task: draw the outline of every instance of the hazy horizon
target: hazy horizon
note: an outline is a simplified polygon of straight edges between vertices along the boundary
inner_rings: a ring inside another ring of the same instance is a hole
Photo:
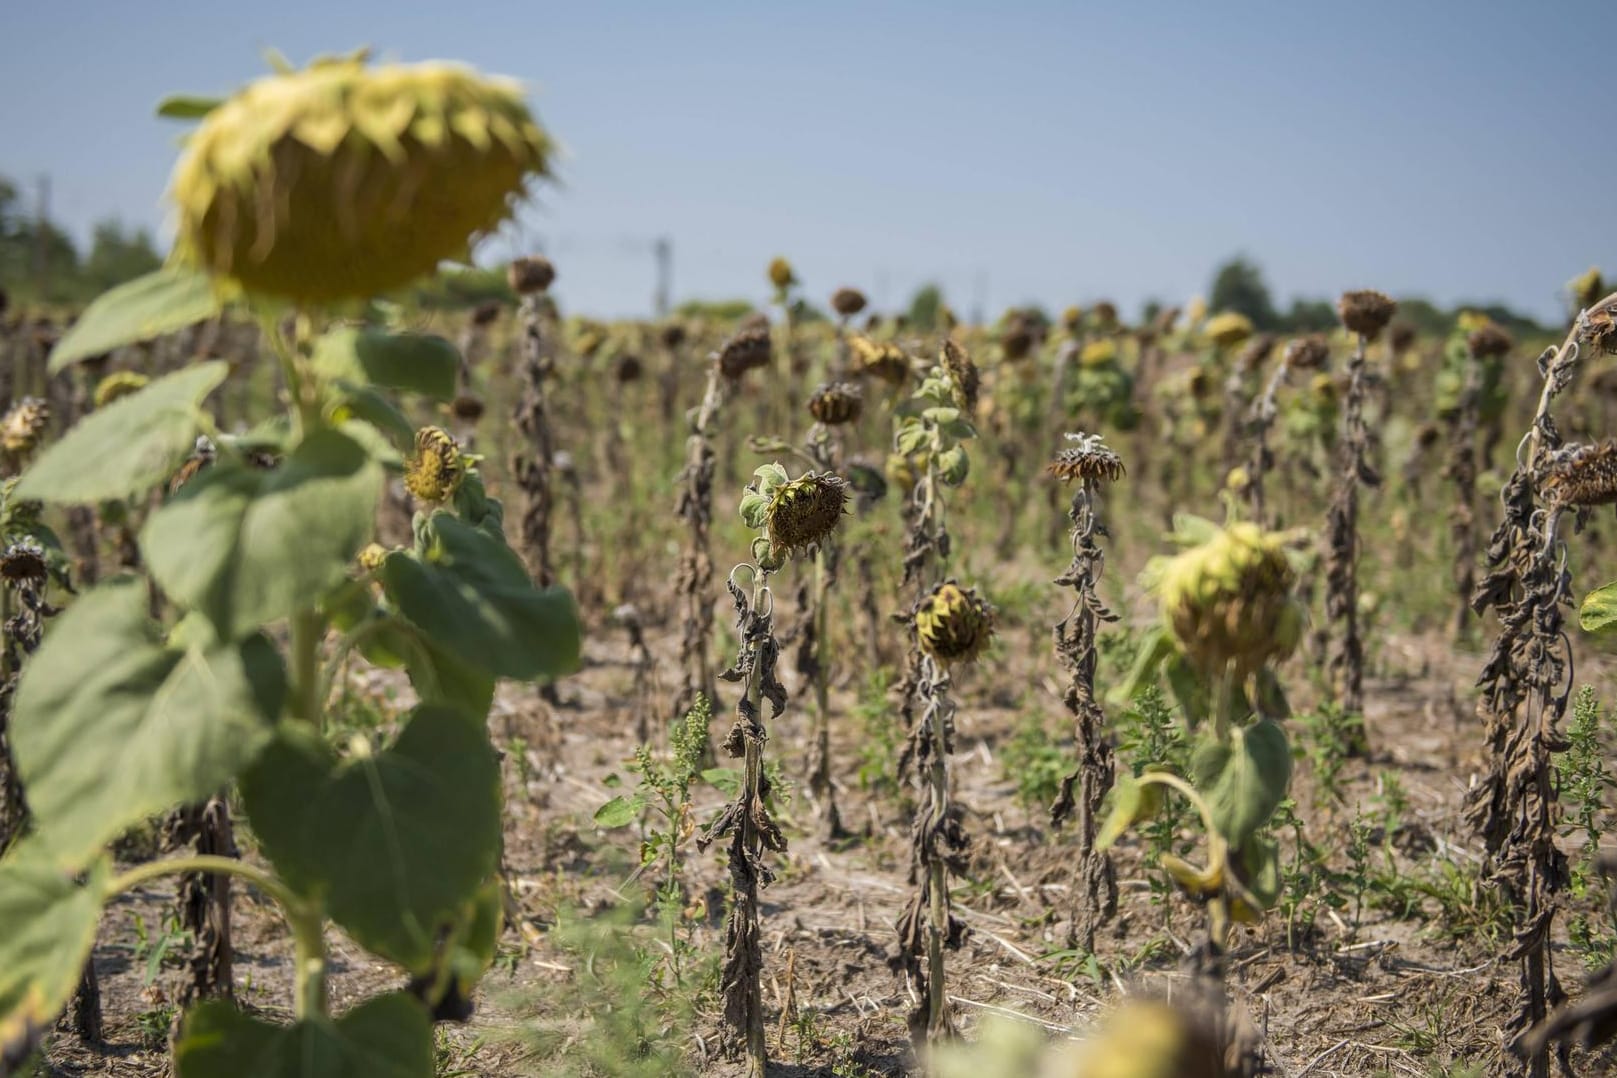
[[[1500,301],[1551,323],[1564,319],[1563,283],[1592,264],[1617,269],[1617,229],[1599,207],[1617,169],[1617,143],[1598,137],[1599,71],[1606,51],[1593,1],[1524,6],[1489,3],[1310,5],[1252,2],[1230,10],[1180,1],[1080,8],[1040,3],[1005,10],[950,3],[825,4],[803,11],[727,3],[680,10],[656,5],[465,5],[428,12],[365,0],[326,7],[295,0],[271,8],[185,2],[147,6],[69,1],[15,8],[0,23],[0,96],[15,105],[0,122],[0,172],[20,183],[31,206],[36,177],[50,176],[53,219],[82,243],[97,220],[114,217],[165,236],[163,194],[182,126],[153,116],[166,93],[224,93],[266,71],[261,50],[275,46],[295,62],[368,44],[389,60],[453,59],[525,81],[538,116],[565,149],[560,178],[481,252],[486,259],[542,247],[559,264],[558,297],[567,308],[605,316],[649,314],[653,287],[651,240],[667,235],[674,245],[673,298],[768,298],[765,265],[777,253],[790,257],[815,304],[840,285],[862,287],[881,308],[902,305],[919,285],[935,280],[960,312],[1111,299],[1132,313],[1149,297],[1175,303],[1205,291],[1216,264],[1241,253],[1261,265],[1279,304],[1365,286],[1440,303]]]

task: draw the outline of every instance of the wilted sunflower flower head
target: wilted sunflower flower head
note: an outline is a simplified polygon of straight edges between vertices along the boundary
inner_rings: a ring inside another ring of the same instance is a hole
[[[981,388],[980,375],[977,367],[965,349],[951,338],[944,338],[939,363],[948,376],[952,395],[957,406],[968,415],[975,412]]]
[[[50,410],[48,403],[44,399],[30,396],[17,401],[0,420],[0,446],[5,452],[14,456],[22,456],[34,450],[38,445],[49,422]]]
[[[1221,349],[1231,349],[1245,342],[1253,334],[1253,324],[1248,317],[1238,312],[1225,311],[1208,318],[1203,328],[1203,333],[1213,344]]]
[[[842,287],[833,292],[830,302],[833,309],[838,315],[844,318],[849,318],[863,311],[867,305],[867,297],[857,289],[849,287]]]
[[[146,375],[132,371],[117,371],[103,377],[96,385],[93,395],[93,406],[97,409],[104,408],[115,401],[135,393],[144,388],[150,381]]]
[[[0,554],[0,578],[10,583],[44,583],[48,574],[48,564],[43,546],[33,536],[22,536],[6,546]]]
[[[406,462],[404,484],[411,495],[424,502],[436,504],[447,501],[452,498],[465,476],[465,464],[458,445],[452,436],[439,427],[429,426],[418,430],[415,440],[415,449]]]
[[[1385,294],[1372,290],[1358,290],[1343,293],[1337,302],[1338,314],[1344,326],[1351,332],[1373,341],[1390,321],[1397,310],[1397,303]]]
[[[1604,294],[1605,286],[1602,274],[1598,267],[1591,266],[1587,271],[1570,281],[1567,287],[1580,311],[1597,304]]]
[[[180,260],[199,264],[228,287],[314,304],[367,298],[407,284],[449,258],[463,257],[475,240],[508,217],[528,178],[548,175],[553,143],[533,118],[516,84],[443,63],[369,67],[365,52],[317,60],[303,70],[286,70],[255,81],[209,111],[189,138],[174,173],[170,192],[179,212],[176,252]]]
[[[810,397],[807,406],[811,415],[817,422],[829,425],[839,425],[857,421],[862,411],[862,391],[857,384],[846,382],[834,382],[819,386]]]
[[[769,263],[767,274],[770,281],[777,291],[784,291],[797,282],[793,268],[788,260],[782,256],[777,256]]]
[[[1514,344],[1513,337],[1505,330],[1490,321],[1468,332],[1466,341],[1468,352],[1477,359],[1500,358],[1508,354]]]
[[[772,355],[770,334],[767,325],[763,328],[750,328],[740,330],[725,341],[718,352],[717,361],[721,372],[726,379],[737,380],[749,370],[766,366],[770,363]]]
[[[1115,481],[1125,475],[1125,468],[1120,456],[1104,444],[1101,434],[1066,433],[1065,438],[1072,444],[1060,451],[1046,467],[1048,473],[1064,481],[1082,480],[1095,483]]]
[[[994,612],[991,606],[972,589],[960,587],[951,579],[939,585],[918,604],[914,616],[914,624],[921,650],[945,666],[968,663],[976,659],[988,645],[994,633]]]
[[[849,344],[858,362],[857,373],[873,377],[894,387],[901,387],[910,376],[910,361],[903,349],[893,342],[878,342],[862,336],[849,337]]]
[[[1291,594],[1296,578],[1287,550],[1294,536],[1264,531],[1254,523],[1240,522],[1223,529],[1198,518],[1181,517],[1177,521],[1180,540],[1195,543],[1176,556],[1154,558],[1146,570],[1146,582],[1158,595],[1164,620],[1188,658],[1205,673],[1217,677],[1230,665],[1241,678],[1290,655],[1299,642],[1306,617],[1305,609]]]
[[[1081,366],[1092,369],[1106,367],[1114,363],[1118,357],[1118,346],[1115,338],[1104,337],[1086,343],[1080,353],[1079,360]]]
[[[1036,1078],[1224,1078],[1228,1073],[1222,1063],[1224,1054],[1217,1031],[1217,1021],[1201,1007],[1187,1006],[1183,1001],[1131,1000],[1121,1005],[1103,1021],[1094,1034],[1080,1044],[1055,1050],[1056,1058],[1040,1070]]]
[[[1585,508],[1617,503],[1617,441],[1607,440],[1596,444],[1572,444],[1556,449],[1547,463],[1541,483],[1546,502],[1553,507],[1574,507]]]
[[[835,530],[845,513],[848,483],[835,473],[810,472],[791,480],[782,465],[773,463],[758,468],[740,504],[741,516],[748,527],[764,531],[767,536],[772,557],[782,559],[795,552],[806,550],[828,539]]]
[[[1578,338],[1589,345],[1598,352],[1617,355],[1617,296],[1612,296],[1585,311],[1578,324]]]

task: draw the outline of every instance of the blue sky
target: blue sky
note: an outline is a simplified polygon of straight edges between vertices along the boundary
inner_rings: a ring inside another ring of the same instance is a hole
[[[352,1],[11,0],[0,12],[0,171],[26,184],[49,173],[56,217],[79,236],[107,215],[160,229],[179,125],[153,118],[153,104],[168,92],[223,93],[264,71],[261,49],[274,45],[294,60],[368,44],[390,59],[454,59],[524,80],[541,120],[566,148],[561,176],[485,254],[543,245],[558,263],[560,300],[572,309],[611,316],[648,313],[653,285],[649,239],[667,234],[675,247],[675,297],[767,296],[764,266],[777,252],[791,257],[814,300],[852,284],[885,305],[901,305],[921,282],[938,280],[957,309],[1114,299],[1130,311],[1150,295],[1177,302],[1204,289],[1217,262],[1240,251],[1259,261],[1279,297],[1372,287],[1444,301],[1499,299],[1558,320],[1563,282],[1593,263],[1617,272],[1617,141],[1609,133],[1617,80],[1611,73],[1609,1],[1228,2],[1127,0],[1110,4],[813,3],[417,3]]]

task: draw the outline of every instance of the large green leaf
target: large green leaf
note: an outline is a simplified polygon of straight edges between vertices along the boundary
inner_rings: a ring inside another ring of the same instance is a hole
[[[328,332],[315,342],[311,362],[313,369],[325,378],[360,385],[367,384],[415,392],[437,399],[449,399],[455,395],[460,358],[453,345],[442,337],[410,333],[389,333],[381,330],[343,327]]]
[[[1231,732],[1226,740],[1208,733],[1195,748],[1191,761],[1193,784],[1207,801],[1215,823],[1231,847],[1240,850],[1258,829],[1265,825],[1287,793],[1292,764],[1288,743],[1282,727],[1269,720],[1264,720]]]
[[[143,389],[85,417],[59,441],[49,446],[23,476],[15,492],[18,497],[46,502],[79,503],[116,500],[140,494],[166,480],[194,449],[201,402],[227,378],[228,363],[212,361],[192,366],[153,381]]]
[[[362,545],[369,539],[385,481],[384,469],[356,441],[332,429],[312,432],[281,465],[270,471],[222,463],[208,470],[152,515],[141,535],[141,547],[153,576],[172,598],[208,616],[225,639],[238,639],[262,626],[315,603],[343,577]]]
[[[113,288],[92,302],[51,352],[48,368],[52,374],[75,362],[137,342],[180,330],[218,314],[222,307],[209,276],[198,272],[167,266]]]
[[[1583,630],[1592,634],[1608,635],[1617,629],[1617,581],[1600,587],[1587,594],[1582,602],[1579,615],[1580,625]]]
[[[457,709],[428,705],[413,710],[394,745],[382,752],[360,751],[341,764],[318,734],[301,728],[284,729],[242,778],[242,792],[253,827],[280,875],[301,892],[323,897],[331,917],[362,945],[418,973],[431,966],[439,930],[471,898],[497,865],[500,836],[500,781],[497,761],[481,721]]]
[[[179,803],[207,797],[232,780],[268,741],[285,682],[276,651],[260,636],[238,645],[192,638],[182,648],[166,645],[147,613],[147,592],[143,582],[127,578],[100,586],[79,598],[54,624],[21,676],[11,728],[13,751],[41,839],[62,869],[77,869],[90,861],[103,845],[136,822]]]
[[[247,1015],[225,1001],[208,1001],[187,1014],[174,1054],[177,1078],[432,1078],[435,1070],[431,1019],[421,1002],[403,993],[393,993],[366,1001],[335,1021],[324,1017],[307,1019],[291,1026],[275,1025]]]
[[[423,527],[424,555],[400,551],[388,556],[381,573],[388,594],[401,612],[442,647],[469,664],[499,676],[522,679],[561,675],[577,669],[581,632],[570,594],[559,588],[535,589],[520,560],[506,545],[449,513],[437,512]]]
[[[98,858],[91,866],[84,883],[77,883],[53,864],[33,842],[25,841],[0,862],[0,959],[0,1060],[26,1058],[73,994],[94,941],[109,875],[106,858]]]

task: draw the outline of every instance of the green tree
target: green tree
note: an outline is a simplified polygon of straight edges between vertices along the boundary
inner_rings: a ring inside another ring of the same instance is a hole
[[[945,302],[941,288],[936,283],[928,283],[919,288],[912,298],[908,310],[909,323],[913,328],[924,332],[934,329],[937,323],[940,309]]]
[[[1241,255],[1227,261],[1215,271],[1209,294],[1209,306],[1212,311],[1234,311],[1248,316],[1257,330],[1275,329],[1279,322],[1269,289],[1258,266]]]
[[[82,267],[80,286],[85,295],[95,295],[161,267],[162,259],[156,250],[149,232],[143,229],[128,231],[120,221],[108,220],[95,225],[90,251]]]
[[[1332,330],[1338,323],[1338,316],[1333,304],[1326,300],[1294,297],[1286,314],[1281,321],[1281,328],[1294,332],[1318,332]]]

